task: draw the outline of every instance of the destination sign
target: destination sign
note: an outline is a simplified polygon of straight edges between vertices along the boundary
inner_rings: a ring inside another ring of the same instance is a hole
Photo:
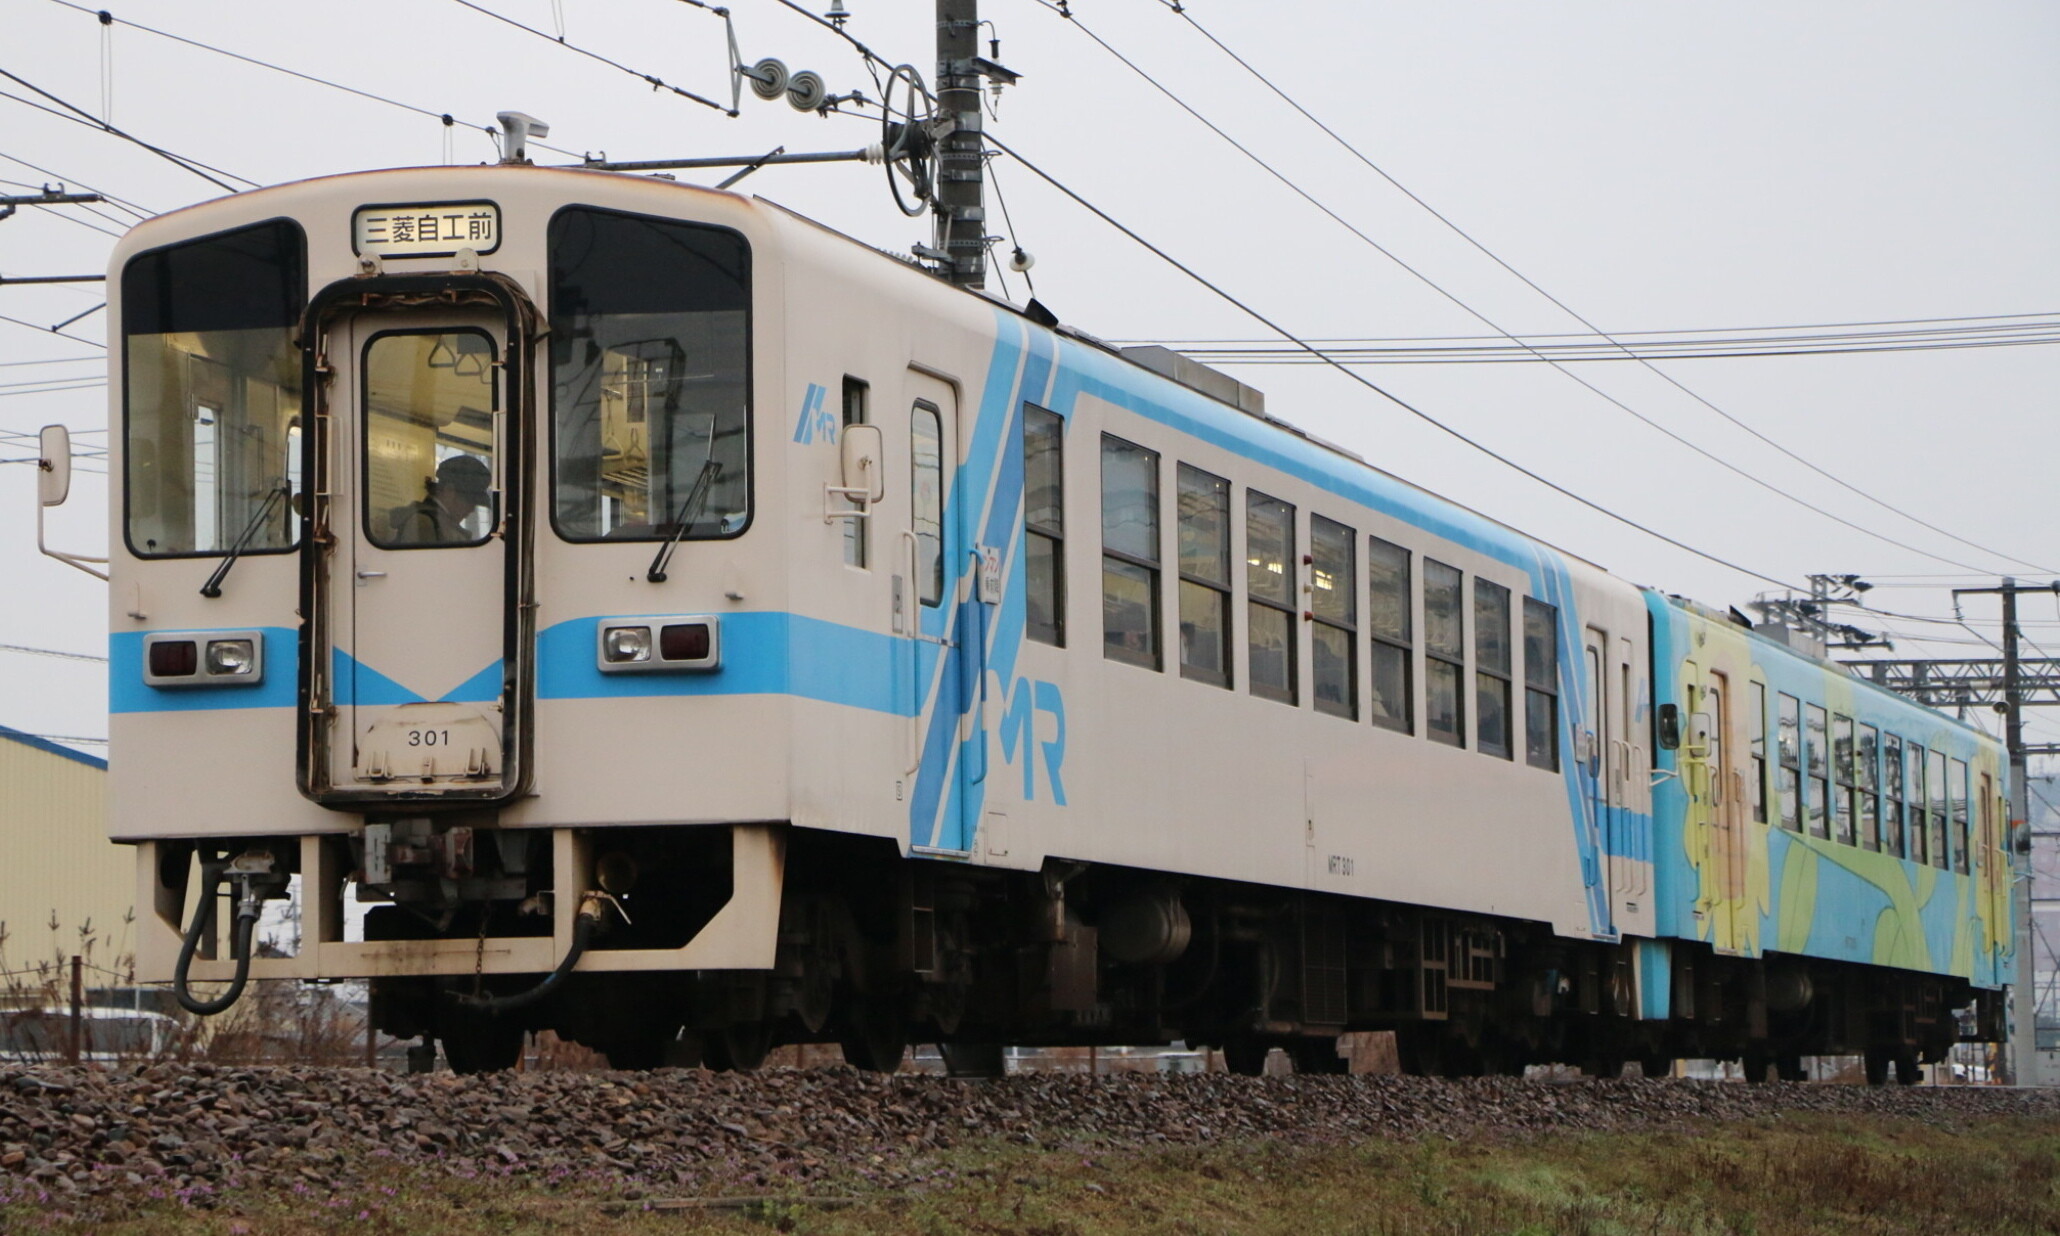
[[[485,255],[498,247],[500,235],[499,207],[491,202],[459,202],[360,207],[353,215],[354,251],[361,256],[404,257],[451,256],[466,248]]]

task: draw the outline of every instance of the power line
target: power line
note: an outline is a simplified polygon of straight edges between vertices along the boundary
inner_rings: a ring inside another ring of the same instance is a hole
[[[1618,513],[1547,478],[1459,431],[1354,371],[1333,361],[1332,366],[1351,380],[1376,393],[1417,418],[1539,484],[1594,511],[1671,546],[1744,575],[1788,589],[1800,591],[1795,585],[1697,548]],[[1185,265],[1035,165],[989,133],[985,139],[1056,190],[1208,290],[1284,338],[1320,356],[1320,352],[1283,327]]]
[[[0,643],[0,651],[5,651],[68,660],[106,664],[109,658],[102,656],[29,646]]]
[[[495,12],[469,0],[453,0],[459,5],[534,35],[547,41],[636,77],[648,83],[655,89],[668,91],[733,117],[738,116],[737,112],[699,94],[668,83],[654,75],[642,72],[607,57]]]
[[[1201,124],[1308,203],[1435,292],[1565,376],[1634,419],[1755,486],[1832,522],[1910,553],[1973,570],[1981,570],[1977,566],[1922,549],[1826,509],[1722,457],[1655,420],[1573,372],[1559,361],[1546,357],[1341,216],[1212,121],[1092,31],[1068,9],[1049,0],[1037,1],[1071,21],[1076,28]],[[1350,373],[1346,365],[1324,351],[1295,340],[1312,359],[1308,363],[1323,363]]]
[[[1315,125],[1351,155],[1503,269],[1591,331],[1608,337],[1593,323],[1519,271],[1408,188],[1308,110],[1200,24],[1177,0],[1160,1],[1284,102]],[[1646,360],[1639,361],[1656,376],[1743,431],[1828,480],[1890,512],[1970,548],[2049,573],[2054,570],[1990,548],[1950,532],[1849,483],[1749,425]]]
[[[1477,344],[1487,336],[1312,340],[1329,353],[1356,364],[1442,364],[1529,363],[1553,359],[1571,362],[1619,362],[1627,360],[1769,357],[2046,345],[2060,342],[2060,318],[2044,317],[2033,322],[1995,326],[1943,327],[1893,331],[1813,331],[1808,334],[1687,332],[1621,332],[1612,339],[1589,335],[1523,335],[1516,344]],[[1305,354],[1265,341],[1153,340],[1205,363],[1260,364],[1309,363]]]
[[[0,76],[15,82],[76,115],[74,122],[98,129],[141,147],[233,194],[240,191],[213,173],[239,180],[252,187],[258,187],[258,182],[174,153],[136,137],[118,128],[7,70],[0,68]],[[74,118],[1,91],[0,95],[67,119]]]
[[[1612,337],[1621,339],[1644,336],[1708,334],[1713,335],[1753,332],[1845,330],[1872,327],[1912,327],[1924,329],[1959,323],[2026,322],[2060,319],[2060,311],[1963,315],[1922,318],[1856,320],[1825,323],[1781,323],[1761,325],[1656,329],[1637,331],[1597,332],[1542,332],[1525,334],[1527,339],[1596,339]],[[1374,338],[1361,343],[1420,343],[1438,341],[1499,340],[1507,337],[1496,334]],[[1222,338],[1178,341],[1184,346],[1191,343],[1203,346],[1271,343],[1267,338]],[[1352,341],[1337,339],[1311,339],[1319,343],[1346,343]],[[1148,341],[1172,346],[1167,340]]]
[[[55,327],[46,327],[0,313],[0,322],[6,322],[45,334],[53,334],[61,338],[94,346],[104,350],[106,346],[104,343],[81,337],[64,334]]]
[[[170,32],[123,19],[110,19],[111,24],[120,24],[161,38],[387,105],[440,121],[448,127],[458,123],[451,114],[422,107],[382,95]],[[98,18],[103,16],[103,12],[63,0],[51,0],[53,4]],[[573,157],[579,153],[532,140],[531,145]],[[467,122],[490,136],[498,132],[494,127]]]

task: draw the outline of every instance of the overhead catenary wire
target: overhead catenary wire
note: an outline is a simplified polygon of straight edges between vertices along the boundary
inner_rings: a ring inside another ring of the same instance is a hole
[[[1438,336],[1384,339],[1311,339],[1329,353],[1355,364],[1488,364],[1535,363],[1551,359],[1587,363],[1651,359],[1757,358],[2051,345],[2060,342],[2060,317],[2042,316],[2035,321],[1974,326],[1940,326],[1901,330],[1844,330],[1811,328],[1808,333],[1775,333],[1782,328],[1731,328],[1733,333],[1673,331],[1618,332],[1613,336],[1524,334],[1517,343],[1480,344],[1492,336]],[[1268,340],[1149,340],[1209,364],[1312,364],[1305,354]]]
[[[171,32],[121,18],[110,18],[114,22],[171,41],[284,75],[397,108],[450,125],[459,124],[451,114],[410,103]],[[74,3],[70,0],[49,0],[53,4],[98,18],[106,12]],[[531,139],[529,145],[578,158],[578,153]],[[495,127],[471,121],[465,125],[489,134],[496,133]]]
[[[106,664],[109,658],[104,656],[31,646],[4,643],[0,643],[0,651],[4,651],[74,661]]]
[[[549,42],[643,80],[657,90],[668,91],[734,118],[738,113],[732,109],[692,91],[666,82],[655,75],[640,71],[591,50],[558,38],[546,31],[535,28],[487,8],[470,0],[452,0],[461,6],[534,35]]]
[[[88,338],[66,334],[53,327],[48,327],[0,313],[0,322],[6,322],[47,335],[52,335],[72,341],[86,344],[105,350],[106,343]]]
[[[1348,153],[1501,268],[1588,329],[1604,335],[1595,324],[1510,264],[1395,178],[1206,29],[1179,0],[1159,1],[1279,98],[1321,130]],[[2048,573],[2055,570],[1969,540],[1859,488],[1751,426],[1645,359],[1639,360],[1648,371],[1741,430],[1823,478],[1889,512],[1969,548]]]
[[[1769,574],[1732,561],[1689,544],[1625,516],[1538,473],[1442,421],[1345,366],[1330,362],[1339,372],[1427,424],[1539,484],[1595,512],[1664,543],[1735,572],[1779,587],[1800,590],[1797,586]],[[1300,340],[1296,335],[1189,267],[1034,164],[990,133],[984,139],[1050,186],[1220,298],[1285,339],[1321,356],[1318,350]]]
[[[241,191],[220,177],[225,176],[242,181],[249,187],[258,187],[258,182],[214,166],[177,154],[139,138],[100,119],[54,94],[5,69],[0,69],[0,75],[47,99],[77,116],[64,118],[95,128],[145,149],[232,194]],[[6,93],[4,96],[59,116],[65,114]]]
[[[1362,231],[1349,220],[1319,200],[1290,177],[1263,159],[1253,150],[1226,132],[1205,115],[1174,93],[1159,80],[1141,68],[1086,26],[1067,8],[1050,0],[1038,0],[1038,4],[1059,13],[1114,58],[1139,76],[1183,111],[1186,111],[1206,128],[1264,171],[1306,202],[1330,218],[1341,227],[1371,247],[1384,258],[1403,269],[1408,274],[1463,311],[1521,348],[1537,354],[1537,358],[1602,400],[1646,426],[1707,459],[1721,468],[1785,501],[1830,521],[1848,527],[1859,534],[1913,554],[1973,571],[1981,571],[1973,562],[1966,562],[1914,546],[1867,525],[1834,513],[1765,478],[1758,476],[1716,453],[1655,420],[1585,379],[1564,365],[1542,354],[1506,330],[1498,323],[1477,309],[1407,262],[1397,253]],[[1306,356],[1310,356],[1310,363],[1334,367],[1343,373],[1349,373],[1347,366],[1322,348],[1315,348],[1302,340],[1295,340],[1300,348],[1306,348]],[[2000,558],[2009,558],[2009,554],[1995,554]]]
[[[1558,372],[1636,420],[1749,483],[1777,497],[1870,538],[1920,556],[1973,570],[1982,570],[1979,566],[1917,547],[1861,523],[1839,515],[1728,460],[1657,421],[1567,368],[1563,362],[1541,355],[1515,335],[1357,227],[1208,118],[1090,29],[1067,7],[1049,0],[1036,2],[1061,15],[1105,51],[1262,170],[1391,262],[1463,311],[1536,356]],[[1342,372],[1352,372],[1341,360],[1298,339],[1294,341],[1317,363],[1328,364]],[[1999,558],[2022,561],[1997,552]],[[1977,545],[1985,553],[1996,552]]]

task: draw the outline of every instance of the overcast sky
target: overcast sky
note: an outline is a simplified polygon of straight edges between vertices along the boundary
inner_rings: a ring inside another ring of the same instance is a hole
[[[1250,3],[1071,0],[1072,23],[1038,0],[983,0],[1019,84],[1001,95],[989,128],[1025,158],[1273,321],[1305,338],[1354,339],[1579,331],[1583,328],[1286,105],[1203,36],[1212,33],[1395,180],[1549,294],[1611,333],[2060,313],[2060,6],[2045,4]],[[1799,584],[1809,572],[1858,573],[1877,583],[1869,602],[1901,614],[1951,619],[1950,586],[2053,577],[2060,563],[2051,468],[2060,451],[2060,345],[1768,358],[1575,364],[1572,373],[1722,461],[1863,529],[1811,511],[1683,446],[1543,364],[1386,366],[1358,371],[1428,414],[1584,498],[1749,571]],[[318,5],[207,0],[113,7],[114,27],[57,0],[0,0],[0,68],[147,141],[260,185],[364,168],[491,160],[493,113],[519,108],[552,123],[549,146],[631,159],[858,148],[879,136],[873,113],[820,119],[749,95],[734,119],[571,50],[585,49],[727,104],[725,22],[683,0],[407,0]],[[1771,585],[1655,539],[1529,481],[1331,369],[1249,364],[1232,371],[1267,394],[1268,410],[1403,476],[1646,584],[1739,606]],[[1041,299],[1068,323],[1110,340],[1264,339],[1269,332],[1005,158],[993,167]],[[0,97],[0,193],[61,181],[163,212],[221,194],[214,184],[117,138]],[[34,552],[32,466],[0,464],[0,644],[103,653],[106,586]],[[103,442],[108,415],[99,347],[0,321],[0,433],[63,420],[87,446]],[[854,164],[765,169],[741,186],[885,249],[927,240],[927,224],[895,212],[880,168]],[[0,724],[45,734],[104,736],[105,673],[97,666],[0,650]],[[98,273],[128,213],[99,207],[25,210],[0,223],[0,276]],[[739,52],[821,72],[835,92],[879,93],[852,47],[776,0],[732,0]],[[849,0],[853,37],[934,77],[930,0]],[[1968,598],[1969,629],[1852,614],[1912,656],[1983,656],[1997,631],[1995,598]],[[99,286],[0,287],[0,315],[46,327],[99,304]],[[52,525],[57,545],[96,552],[105,542],[105,480],[85,474]],[[1393,257],[1305,201],[1096,44],[1116,49]],[[413,112],[152,35],[133,22],[408,105]],[[2060,600],[2026,600],[2027,635],[2060,653]],[[1725,415],[1897,510],[1875,504],[1756,439]],[[2060,716],[2032,711],[2035,740],[2060,741]],[[104,343],[105,314],[89,314],[67,333]],[[56,108],[18,82],[0,90]],[[34,453],[0,440],[0,460]]]

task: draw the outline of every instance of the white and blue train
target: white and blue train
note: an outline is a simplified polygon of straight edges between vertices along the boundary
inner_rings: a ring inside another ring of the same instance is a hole
[[[1741,1057],[1757,1077],[1820,1052],[1864,1053],[1877,1078],[1998,1030],[1999,990],[2012,979],[2006,792],[1995,742],[1710,611],[1647,589],[1414,487],[1269,417],[1251,389],[1158,349],[1116,351],[1031,309],[960,289],[762,200],[628,175],[510,165],[349,174],[242,194],[146,221],[113,255],[112,838],[137,847],[144,969],[201,1011],[227,1006],[249,976],[369,980],[381,1030],[436,1039],[459,1070],[510,1064],[525,1032],[547,1028],[633,1067],[685,1059],[748,1069],[780,1042],[840,1042],[854,1064],[891,1068],[911,1039],[940,1041],[967,1068],[996,1060],[999,1044],[1206,1043],[1247,1071],[1278,1045],[1308,1069],[1334,1068],[1341,1033],[1392,1030],[1405,1069],[1448,1073]],[[259,907],[293,889],[305,911],[291,956],[252,956]]]

